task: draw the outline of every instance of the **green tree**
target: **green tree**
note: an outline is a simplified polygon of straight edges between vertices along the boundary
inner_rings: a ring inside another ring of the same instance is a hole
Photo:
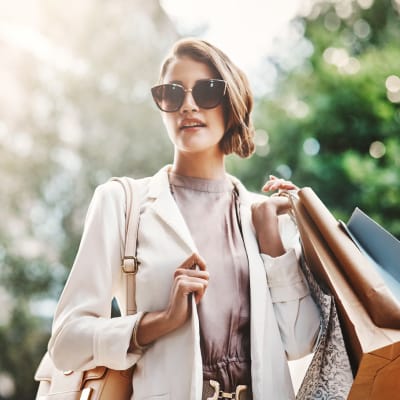
[[[281,73],[277,91],[273,95],[258,101],[255,112],[255,118],[263,148],[267,150],[264,154],[254,156],[243,171],[243,176],[255,189],[265,177],[260,171],[268,171],[292,179],[301,186],[312,186],[331,211],[338,217],[347,220],[355,206],[360,207],[395,235],[400,238],[399,206],[400,202],[400,60],[398,54],[398,43],[400,36],[399,2],[387,0],[377,1],[349,1],[316,1],[305,17],[299,19],[294,22],[304,30],[304,37],[299,38],[299,44],[307,40],[313,47],[312,55],[298,68],[288,71],[279,60],[274,60]]]
[[[2,189],[0,194],[2,223],[0,227],[0,297],[3,309],[0,315],[0,398],[26,400],[34,398],[36,390],[33,374],[44,351],[49,337],[52,312],[76,253],[87,207],[95,186],[116,175],[144,176],[152,173],[167,161],[169,144],[150,97],[149,89],[157,78],[161,57],[177,36],[174,27],[156,0],[138,0],[121,3],[92,1],[72,4],[67,2],[43,0],[36,4],[37,17],[35,30],[0,18],[0,81],[5,89],[0,96],[0,181]]]

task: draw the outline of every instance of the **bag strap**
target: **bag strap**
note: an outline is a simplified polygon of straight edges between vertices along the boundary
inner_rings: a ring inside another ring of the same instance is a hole
[[[125,293],[126,299],[126,315],[131,315],[137,313],[136,302],[136,275],[140,263],[136,258],[137,239],[140,211],[140,202],[134,199],[134,195],[137,184],[133,178],[123,177],[119,178],[115,177],[110,180],[118,182],[122,185],[125,194],[126,206],[125,233],[125,238],[124,255],[121,261],[121,268],[123,273],[126,278],[126,289]]]

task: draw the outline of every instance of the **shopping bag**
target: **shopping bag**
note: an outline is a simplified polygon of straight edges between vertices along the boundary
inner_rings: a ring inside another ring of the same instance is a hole
[[[354,375],[354,380],[348,399],[353,400],[381,400],[398,398],[400,393],[400,330],[396,328],[400,320],[400,308],[396,299],[386,286],[382,278],[341,227],[341,224],[337,221],[318,197],[309,187],[298,191],[298,197],[291,195],[294,216],[300,232],[305,259],[314,276],[322,287],[326,285],[334,296]],[[391,325],[391,328],[377,326],[377,322],[383,326]],[[376,310],[376,302],[381,308]]]
[[[312,298],[320,311],[321,320],[319,340],[296,396],[296,400],[307,400],[324,399],[347,400],[353,381],[353,376],[351,367],[343,336],[334,299],[330,293],[328,288],[323,288],[316,280],[310,270],[304,257],[301,257],[300,262],[301,269],[308,284]]]
[[[400,301],[400,241],[357,207],[353,212],[347,224],[340,221],[345,230],[359,249],[370,262],[375,269],[382,277],[386,285],[398,301]]]
[[[400,329],[400,302],[386,285],[382,277],[376,269],[372,266],[370,262],[358,249],[341,228],[341,224],[337,221],[313,191],[309,188],[305,188],[299,192],[299,198],[304,206],[337,260],[337,264],[345,275],[347,280],[351,285],[356,294],[362,302],[374,323],[380,327]]]

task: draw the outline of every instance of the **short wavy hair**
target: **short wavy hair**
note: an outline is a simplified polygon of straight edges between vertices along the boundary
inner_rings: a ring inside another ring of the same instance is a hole
[[[172,61],[178,58],[187,57],[207,65],[217,74],[216,78],[222,79],[227,82],[227,89],[223,104],[225,120],[225,132],[223,137],[220,142],[220,148],[224,154],[229,154],[234,153],[243,158],[249,157],[255,151],[254,138],[254,128],[252,123],[251,114],[253,106],[253,98],[247,77],[229,58],[226,54],[216,47],[205,41],[192,38],[186,38],[176,42],[172,48],[170,53],[161,65],[160,82],[162,82]]]

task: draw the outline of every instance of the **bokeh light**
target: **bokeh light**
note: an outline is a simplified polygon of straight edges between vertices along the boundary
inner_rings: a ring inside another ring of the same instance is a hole
[[[285,164],[280,164],[276,169],[277,173],[283,178],[286,179],[290,179],[292,175],[292,170],[289,166]]]
[[[371,143],[369,150],[371,157],[378,159],[384,156],[386,151],[386,148],[384,144],[380,141],[373,141],[375,142]]]
[[[303,151],[309,156],[314,156],[318,154],[320,150],[320,144],[318,140],[314,138],[308,138],[304,141],[303,146]]]
[[[326,63],[333,65],[337,67],[340,73],[349,74],[354,74],[358,73],[361,67],[360,62],[354,57],[349,56],[348,52],[343,48],[339,48],[329,47],[323,52],[323,57]]]
[[[5,372],[1,372],[0,375],[0,398],[8,398],[12,396],[15,392],[15,385],[14,381],[12,377],[9,373]]]
[[[371,32],[371,30],[370,26],[365,20],[361,19],[359,19],[354,23],[353,28],[355,35],[361,39],[365,39],[368,38]]]
[[[362,9],[368,9],[373,5],[374,1],[375,0],[357,0],[357,2]]]
[[[298,118],[306,118],[309,113],[310,109],[308,105],[305,102],[294,97],[290,97],[285,103],[286,110],[289,116],[292,116]]]
[[[340,1],[342,2],[337,2],[335,6],[335,9],[338,16],[343,19],[347,19],[351,17],[353,13],[353,7],[351,2],[347,1]]]
[[[262,157],[264,157],[268,155],[270,151],[269,139],[269,135],[266,131],[262,129],[258,129],[255,133],[254,142],[256,146],[256,154]]]
[[[400,101],[400,78],[395,75],[391,75],[386,79],[385,84],[387,91],[387,98],[393,103],[399,103]]]
[[[326,29],[332,32],[334,32],[338,30],[340,28],[341,22],[340,18],[339,18],[335,12],[331,12],[327,14],[324,19],[324,25]]]

